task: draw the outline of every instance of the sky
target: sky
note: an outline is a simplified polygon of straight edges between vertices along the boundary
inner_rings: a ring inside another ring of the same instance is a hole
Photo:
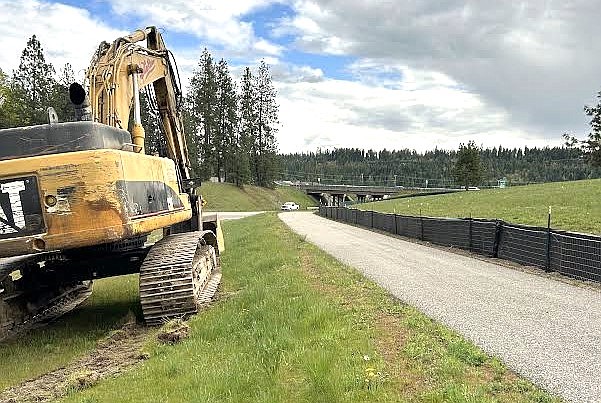
[[[278,95],[280,125],[277,137],[280,151],[286,153],[348,147],[371,149],[454,149],[471,139],[483,147],[561,146],[565,131],[584,138],[589,128],[582,106],[593,104],[601,85],[601,24],[597,23],[601,0],[464,1],[452,0],[243,0],[189,0],[147,1],[99,0],[80,1],[0,0],[0,69],[10,73],[18,66],[19,58],[28,38],[35,34],[41,42],[48,60],[58,70],[69,62],[80,80],[99,42],[110,41],[150,24],[161,28],[167,47],[173,50],[185,87],[198,63],[200,53],[206,47],[216,59],[225,58],[236,78],[244,66],[255,67],[261,59],[269,63]]]

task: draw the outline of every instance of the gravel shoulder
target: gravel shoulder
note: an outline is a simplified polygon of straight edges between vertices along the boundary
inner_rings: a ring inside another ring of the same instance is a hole
[[[292,229],[339,260],[360,270],[368,277],[390,291],[393,295],[460,333],[490,354],[500,357],[510,368],[547,390],[569,401],[580,402],[601,402],[601,290],[580,287],[497,264],[410,242],[326,219],[310,212],[280,213],[279,218]]]

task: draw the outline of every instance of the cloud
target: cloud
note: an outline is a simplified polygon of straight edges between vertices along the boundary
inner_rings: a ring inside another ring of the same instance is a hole
[[[381,65],[406,65],[414,69],[440,72],[481,97],[483,102],[505,110],[511,125],[538,132],[541,137],[554,138],[566,130],[583,129],[586,123],[581,106],[590,102],[601,84],[601,42],[596,40],[601,34],[597,16],[599,1],[578,0],[563,2],[536,0],[525,2],[509,2],[438,0],[391,2],[351,0],[298,0],[295,4],[296,15],[281,21],[274,33],[294,35],[296,46],[308,52],[343,55],[376,61]]]
[[[94,52],[102,40],[112,40],[127,33],[112,28],[93,18],[88,11],[81,9],[61,4],[53,4],[32,0],[17,1],[0,1],[0,16],[6,16],[2,20],[1,28],[3,49],[0,53],[0,67],[8,73],[18,67],[20,55],[30,37],[35,34],[41,43],[48,61],[52,63],[57,71],[67,63],[71,63],[78,79],[83,80],[84,71],[88,66]]]
[[[522,146],[526,143],[533,146],[544,146],[548,142],[522,130],[507,127],[508,116],[502,109],[487,106],[478,95],[459,87],[455,81],[441,73],[421,70],[414,70],[404,66],[397,73],[405,79],[398,86],[374,86],[369,78],[365,82],[324,78],[317,82],[276,81],[282,126],[278,134],[278,141],[282,152],[314,151],[318,148],[355,147],[370,149],[393,149],[407,148],[422,151],[438,148],[456,149],[460,143],[474,140],[479,144],[492,147],[501,143],[505,146]]]
[[[206,42],[202,46],[221,48],[232,55],[240,56],[256,53],[266,56],[278,56],[283,50],[282,46],[256,36],[252,22],[243,21],[242,17],[253,11],[264,8],[279,1],[273,0],[222,1],[197,1],[175,0],[160,2],[132,2],[111,0],[113,11],[120,15],[132,15],[140,19],[147,25],[159,25],[168,30],[196,36]]]

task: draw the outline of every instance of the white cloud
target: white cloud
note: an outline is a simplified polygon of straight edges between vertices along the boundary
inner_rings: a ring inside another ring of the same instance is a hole
[[[524,2],[499,2],[468,0],[431,0],[398,2],[354,0],[297,0],[294,5],[296,15],[282,20],[274,33],[293,35],[299,48],[309,52],[339,55],[375,60],[381,65],[406,65],[415,70],[437,71],[449,77],[472,92],[479,94],[482,102],[506,110],[508,118],[508,129],[533,131],[542,137],[557,139],[565,130],[585,131],[586,120],[582,113],[582,105],[591,102],[601,83],[599,72],[601,68],[601,43],[595,39],[601,35],[601,26],[598,22],[599,0],[577,0],[562,2],[539,0]]]
[[[277,138],[282,152],[314,151],[318,148],[353,147],[379,149],[383,148],[392,149],[408,148],[423,151],[435,148],[456,149],[460,142],[471,140],[486,146],[523,146],[525,142],[531,145],[543,146],[549,142],[518,129],[507,128],[508,117],[504,110],[487,106],[478,95],[457,88],[457,83],[447,76],[437,72],[414,70],[405,66],[399,68],[404,81],[397,87],[375,86],[370,79],[361,82],[327,79],[315,82],[278,82],[281,128]],[[374,64],[366,61],[363,65]]]
[[[52,4],[34,0],[26,0],[18,2],[6,1],[0,1],[0,30],[2,37],[2,52],[0,52],[0,67],[8,73],[18,67],[20,55],[30,37],[35,34],[41,43],[48,61],[52,63],[57,71],[67,63],[71,63],[76,74],[76,79],[82,80],[84,71],[88,66],[94,52],[102,40],[110,41],[127,33],[112,28],[93,18],[88,11],[61,4]]]
[[[162,2],[132,2],[111,0],[113,10],[118,14],[130,14],[142,19],[146,25],[157,25],[176,32],[190,34],[208,42],[199,46],[218,47],[222,48],[233,54],[242,54],[249,55],[255,53],[267,56],[277,56],[283,51],[282,47],[263,38],[258,38],[255,34],[253,24],[242,20],[243,16],[250,12],[267,6],[279,0],[217,1],[205,1],[173,0]]]

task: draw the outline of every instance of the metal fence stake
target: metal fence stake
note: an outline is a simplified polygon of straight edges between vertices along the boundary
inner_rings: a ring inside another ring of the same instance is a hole
[[[472,219],[471,214],[470,212],[469,223],[469,251],[472,252],[473,250],[472,233]]]
[[[547,233],[546,255],[546,266],[545,271],[550,273],[551,269],[551,206],[549,206],[548,212]]]
[[[503,222],[499,220],[496,220],[495,225],[495,234],[493,246],[493,257],[496,258],[498,257],[499,244],[500,244],[502,230],[503,228]]]

